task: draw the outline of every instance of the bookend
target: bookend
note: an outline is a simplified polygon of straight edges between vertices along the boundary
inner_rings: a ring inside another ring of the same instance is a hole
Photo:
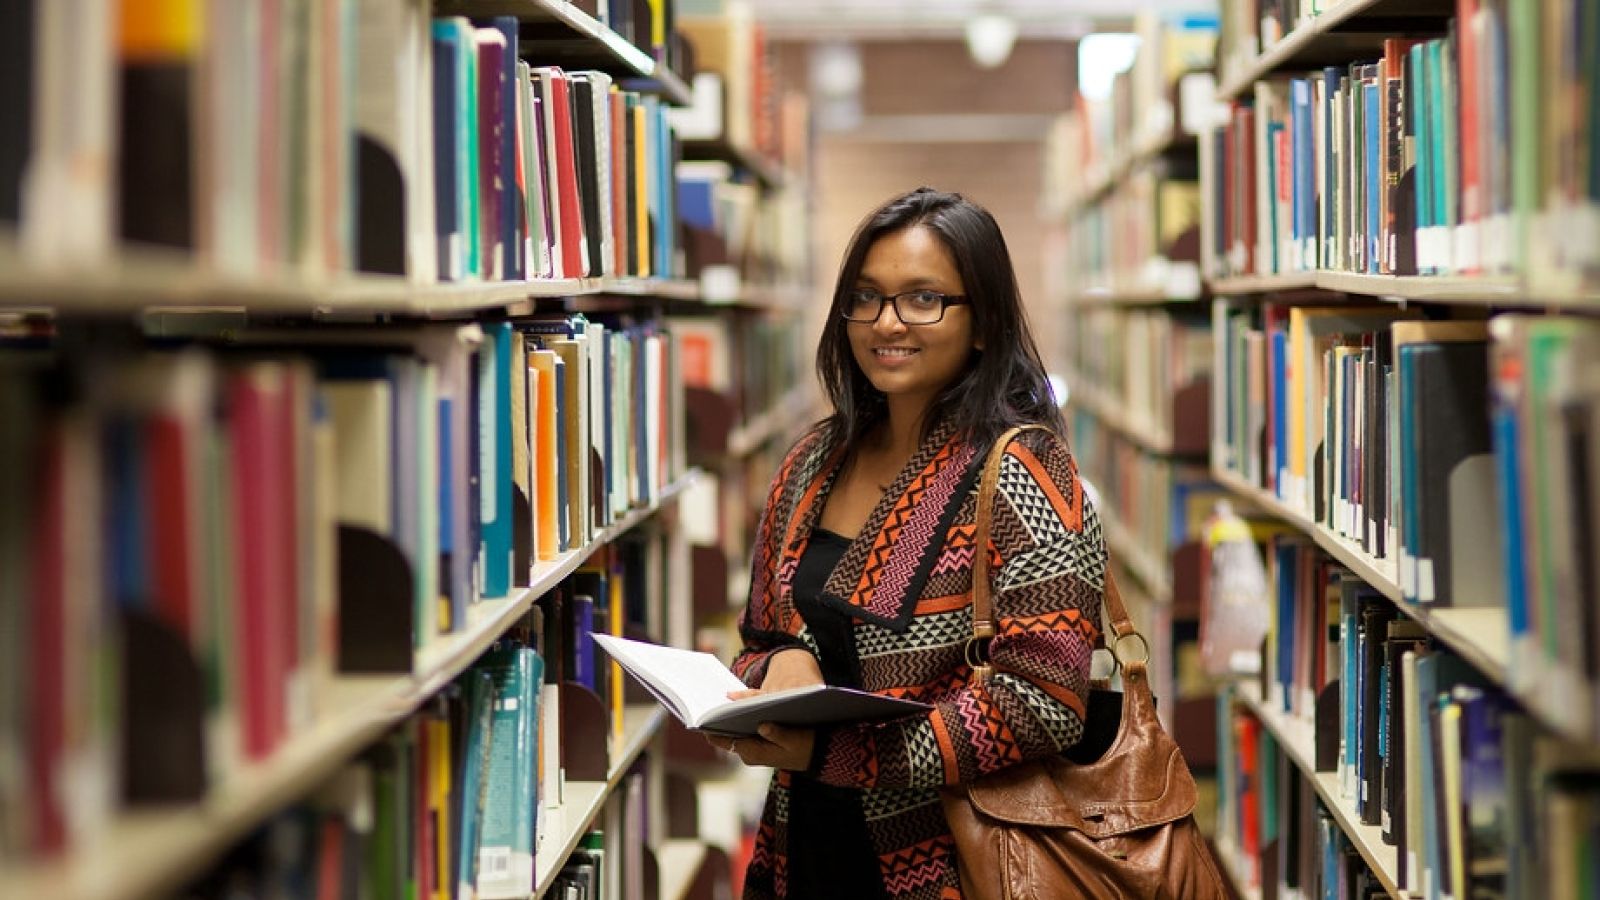
[[[724,765],[730,757],[716,750],[703,734],[690,730],[674,717],[668,719],[664,727],[665,756],[673,766],[686,767],[707,767]]]
[[[206,710],[203,674],[188,640],[167,623],[142,609],[124,609],[120,612],[123,641],[121,683],[124,727],[121,738],[122,799],[129,806],[194,803],[203,799],[207,784],[204,738]]]
[[[691,578],[693,605],[693,621],[697,623],[716,620],[729,614],[728,590],[729,578],[729,565],[726,552],[719,546],[692,545],[691,550]]]
[[[411,673],[413,661],[414,617],[414,571],[398,545],[366,528],[341,523],[338,528],[339,602],[338,672],[344,673],[381,674]]]
[[[727,454],[730,436],[736,417],[735,406],[729,398],[706,387],[685,387],[685,397],[687,452],[690,459],[698,463],[721,458]]]
[[[1173,399],[1173,418],[1172,449],[1174,453],[1185,455],[1203,455],[1208,452],[1210,440],[1210,376],[1199,376],[1175,392]]]
[[[599,782],[607,781],[610,769],[609,746],[610,712],[600,697],[582,684],[568,681],[560,685],[561,764],[569,780]]]
[[[665,837],[669,839],[694,838],[699,837],[698,791],[695,778],[680,772],[668,771],[665,776],[663,788],[666,820],[665,825]]]
[[[522,486],[513,485],[512,510],[513,554],[513,587],[528,587],[531,583],[531,575],[534,552],[533,527],[531,504]]]
[[[406,186],[398,164],[393,155],[368,134],[359,133],[356,153],[358,209],[356,213],[357,233],[357,268],[364,272],[406,275],[406,245],[407,225],[405,205]]]
[[[1339,738],[1341,731],[1341,711],[1340,680],[1332,680],[1325,684],[1316,697],[1314,710],[1315,724],[1315,771],[1320,772],[1335,772],[1338,766]]]

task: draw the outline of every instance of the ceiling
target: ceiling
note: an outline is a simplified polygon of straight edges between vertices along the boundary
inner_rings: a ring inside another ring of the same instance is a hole
[[[1020,38],[1076,38],[1096,30],[1125,27],[1133,13],[1143,10],[1178,13],[1214,13],[1215,0],[744,0],[772,37],[795,39],[846,37],[862,39],[945,36],[959,35],[968,19],[981,12],[999,12],[1013,17],[1020,26]]]

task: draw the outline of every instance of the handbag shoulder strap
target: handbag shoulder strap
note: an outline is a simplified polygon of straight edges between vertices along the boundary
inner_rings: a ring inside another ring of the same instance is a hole
[[[988,550],[994,503],[998,488],[999,476],[1006,450],[1013,439],[1024,430],[1049,430],[1044,425],[1033,424],[1014,427],[1003,434],[989,452],[981,476],[976,514],[975,552],[972,589],[973,615],[973,639],[978,640],[993,638],[997,628],[993,613],[989,577],[990,564]],[[1104,602],[1110,629],[1117,642],[1131,636],[1138,636],[1142,640],[1123,604],[1119,590],[1108,566],[1105,573]]]

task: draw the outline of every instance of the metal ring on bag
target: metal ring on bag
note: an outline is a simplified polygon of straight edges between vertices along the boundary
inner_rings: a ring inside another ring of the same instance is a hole
[[[1143,649],[1143,658],[1132,661],[1144,665],[1148,664],[1150,657],[1150,649],[1147,639],[1136,630],[1127,634],[1115,637],[1110,645],[1113,658],[1120,668],[1125,668],[1130,662],[1123,659],[1123,654],[1118,650],[1123,641],[1133,638],[1137,638]]]
[[[970,668],[976,669],[987,664],[987,645],[990,638],[968,638],[963,646],[964,660]]]

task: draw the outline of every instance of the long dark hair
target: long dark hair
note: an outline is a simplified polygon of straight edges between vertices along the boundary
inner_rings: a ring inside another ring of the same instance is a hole
[[[967,439],[985,447],[1012,425],[1041,422],[1064,437],[1062,418],[1051,394],[1045,370],[1027,322],[1009,252],[997,222],[987,210],[960,195],[924,187],[892,199],[866,217],[856,231],[845,254],[817,352],[817,373],[835,411],[824,423],[836,440],[852,453],[866,432],[888,414],[884,396],[873,386],[854,360],[842,311],[848,292],[855,288],[868,250],[884,235],[921,224],[936,234],[952,256],[972,306],[974,342],[985,349],[974,351],[965,372],[937,396],[923,423],[925,430],[948,418]]]

